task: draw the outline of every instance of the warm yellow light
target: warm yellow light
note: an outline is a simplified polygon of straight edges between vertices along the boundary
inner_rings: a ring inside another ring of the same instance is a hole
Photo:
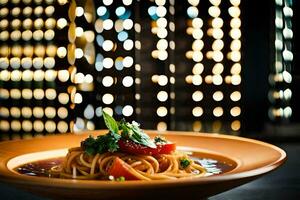
[[[213,110],[213,115],[216,117],[221,117],[223,115],[223,111],[224,112],[222,107],[215,107]]]
[[[58,117],[62,119],[63,119],[67,118],[68,114],[68,110],[64,107],[60,107],[59,109],[58,107],[57,113]]]
[[[157,43],[156,47],[158,48],[156,49],[162,50],[166,50],[168,47],[168,41],[165,39],[160,39]]]
[[[202,28],[203,24],[203,20],[200,18],[194,18],[192,21],[192,26],[196,29],[198,29]]]
[[[233,40],[230,45],[230,49],[233,51],[239,51],[241,47],[241,41],[239,40]]]
[[[209,0],[211,4],[215,6],[219,6],[221,2],[221,0]]]
[[[239,101],[241,98],[241,93],[239,91],[235,91],[230,94],[230,99],[233,101]]]
[[[129,30],[133,28],[133,20],[131,19],[126,19],[122,22],[122,26],[123,26],[125,30]]]
[[[195,75],[199,75],[203,72],[204,68],[203,64],[199,63],[195,64],[192,70],[192,73]]]
[[[114,44],[113,41],[109,40],[105,40],[102,45],[103,50],[106,51],[110,51],[114,48]]]
[[[221,85],[223,81],[223,80],[222,76],[217,74],[218,75],[213,75],[212,77],[212,81],[214,85]]]
[[[224,45],[224,42],[222,40],[218,39],[214,41],[212,45],[212,49],[215,51],[221,51],[219,50],[223,49]]]
[[[195,51],[201,51],[202,50],[204,46],[204,42],[201,40],[195,40],[192,44],[192,49]]]
[[[132,77],[130,76],[125,76],[122,81],[123,86],[127,87],[131,87],[133,85],[134,81]]]
[[[232,108],[231,107],[230,113],[233,117],[237,117],[238,116],[241,114],[241,108],[237,106]]]
[[[212,59],[214,51],[208,51],[206,54],[206,56],[208,59]]]
[[[213,93],[213,98],[215,101],[219,101],[223,100],[224,95],[223,94],[221,91],[215,91],[217,92]]]
[[[82,7],[76,7],[76,16],[79,17],[83,15],[84,13],[84,8]]]
[[[232,73],[230,74],[237,75],[241,73],[241,64],[239,63],[235,63],[232,67],[230,71]]]
[[[205,82],[208,84],[212,84],[213,80],[213,76],[209,75],[208,74],[205,78]]]
[[[194,30],[194,28],[193,27],[189,27],[186,29],[186,33],[189,35],[192,35]]]
[[[59,70],[58,73],[58,78],[61,82],[65,82],[69,80],[70,75],[68,71],[69,70]]]
[[[114,62],[112,58],[106,57],[108,58],[104,58],[103,61],[103,67],[107,69],[109,69],[113,67]]]
[[[201,51],[194,51],[192,57],[193,61],[198,62],[202,61],[203,57],[203,55]]]
[[[231,76],[226,76],[225,79],[225,83],[230,84],[231,84]]]
[[[231,123],[231,128],[233,131],[237,131],[241,128],[241,124],[239,120],[236,120]]]
[[[128,40],[125,40],[123,44],[123,48],[128,51],[133,49],[134,45],[134,42],[130,39],[126,39]]]
[[[166,107],[162,106],[158,108],[157,111],[157,115],[160,117],[165,117],[168,113],[168,111]]]
[[[48,88],[47,90],[46,88],[45,95],[48,100],[54,100],[55,99],[57,95],[56,90],[52,88]]]
[[[239,8],[235,6],[233,6],[229,8],[228,11],[231,17],[236,18],[240,16],[241,12]]]
[[[49,18],[45,21],[45,25],[46,29],[54,29],[56,25],[56,20],[53,18]]]
[[[218,17],[216,19],[215,17],[212,21],[212,27],[215,28],[221,28],[223,25],[223,19]]]
[[[44,109],[41,107],[34,107],[33,110],[33,116],[37,118],[42,118],[44,115]]]
[[[233,75],[231,79],[232,84],[235,85],[239,85],[241,82],[241,76],[239,75]]]
[[[164,86],[167,85],[168,81],[168,77],[165,75],[160,75],[158,78],[158,83],[160,86]]]
[[[203,37],[203,31],[200,29],[194,29],[192,34],[194,39],[197,39],[195,40],[200,39]]]
[[[58,96],[58,101],[62,104],[64,105],[68,103],[69,101],[69,94],[67,93],[60,93]]]
[[[201,117],[199,116],[203,115],[203,111],[202,107],[195,107],[194,109],[193,107],[192,113],[194,117]]]
[[[216,18],[216,17],[220,16],[221,12],[220,8],[216,6],[213,6],[209,7],[208,11],[209,15]]]
[[[122,110],[122,114],[125,116],[127,116],[127,117],[132,115],[134,111],[132,106],[131,105],[127,105],[125,106],[124,106]]]
[[[6,70],[2,70],[0,73],[0,80],[3,81],[9,81],[10,79],[11,74],[10,71]]]
[[[11,73],[11,79],[12,81],[16,81],[17,82],[21,80],[22,76],[22,72],[18,70],[13,70]]]
[[[212,29],[212,37],[216,39],[222,39],[224,35],[223,31],[221,31],[223,30],[219,28],[216,28]]]
[[[185,55],[187,57],[185,58],[192,59],[193,55],[193,51],[187,51]]]
[[[231,18],[230,25],[232,28],[240,28],[241,24],[241,22],[240,18],[233,18],[232,20]]]
[[[212,70],[212,73],[215,74],[221,74],[223,72],[224,68],[223,64],[219,63],[215,64]]]
[[[158,17],[164,17],[167,13],[167,9],[163,6],[158,6],[156,10],[156,13]]]
[[[193,124],[193,131],[201,131],[202,127],[202,123],[199,121],[195,121]]]
[[[238,51],[231,51],[233,52],[229,52],[227,55],[229,60],[230,59],[234,62],[239,62],[241,59],[241,53]]]
[[[168,33],[167,29],[165,28],[151,28],[153,29],[153,33],[156,34],[157,34],[158,38],[161,38],[162,39],[167,37]]]
[[[78,37],[82,37],[84,32],[82,27],[76,27],[76,32],[75,30],[76,33],[77,38]]]
[[[234,6],[239,6],[241,1],[242,0],[230,0],[230,3]]]
[[[195,75],[192,77],[192,81],[193,85],[197,85],[197,86],[202,84],[202,77],[199,75]]]
[[[185,77],[185,79],[186,83],[191,84],[192,83],[193,75],[189,75]]]
[[[203,98],[203,93],[200,91],[195,91],[192,95],[192,99],[196,102],[198,102],[202,100]]]
[[[160,18],[156,21],[157,27],[162,28],[166,28],[168,23],[167,19],[165,18]]]
[[[113,25],[113,21],[111,19],[107,19],[103,21],[103,29],[108,30],[112,29],[114,24]]]
[[[229,35],[234,39],[239,39],[241,37],[241,33],[240,29],[236,28],[234,28],[230,30]]]
[[[220,51],[213,51],[212,59],[216,62],[220,62],[223,60],[223,56],[224,57],[222,52]]]
[[[165,122],[159,122],[157,125],[157,130],[160,131],[166,131],[167,129],[167,123]]]
[[[158,100],[162,102],[163,102],[167,101],[168,97],[168,93],[165,91],[160,91],[159,93],[158,91],[157,98]]]
[[[191,5],[196,6],[199,4],[200,0],[188,0],[188,1]]]

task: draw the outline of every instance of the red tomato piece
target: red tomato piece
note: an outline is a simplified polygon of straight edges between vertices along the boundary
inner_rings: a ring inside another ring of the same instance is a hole
[[[119,145],[121,151],[128,153],[134,154],[151,155],[165,154],[169,154],[176,150],[176,145],[173,143],[159,144],[158,143],[156,148],[151,148],[134,142],[130,140],[124,140],[122,139],[118,141],[118,145]]]
[[[130,168],[131,170],[131,166],[118,157],[116,157],[113,161],[111,166],[110,167],[107,171],[110,175],[114,176],[114,178],[118,178],[123,176],[125,179],[126,180],[138,180],[138,179],[135,175],[131,173]]]
[[[174,143],[168,143],[164,144],[157,144],[158,153],[161,154],[170,154],[176,150],[176,144]]]

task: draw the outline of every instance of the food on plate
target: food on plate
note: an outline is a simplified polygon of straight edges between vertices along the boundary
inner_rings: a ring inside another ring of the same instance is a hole
[[[206,172],[205,168],[195,161],[184,152],[176,151],[176,144],[169,141],[161,136],[156,136],[153,140],[140,128],[138,123],[133,121],[132,123],[126,122],[125,120],[117,121],[107,113],[103,112],[104,121],[109,131],[106,135],[100,135],[95,138],[90,136],[81,142],[81,146],[69,149],[68,153],[61,164],[51,167],[50,174],[55,177],[78,179],[88,179],[111,180],[123,181],[126,180],[143,180],[147,181],[151,180],[172,179],[198,177],[204,176]]]

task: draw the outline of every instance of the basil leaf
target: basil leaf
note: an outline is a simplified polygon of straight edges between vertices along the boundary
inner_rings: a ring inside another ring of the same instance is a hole
[[[141,144],[148,147],[152,148],[156,148],[156,146],[154,142],[152,141],[150,137],[139,128],[139,124],[135,122],[132,122],[132,124],[128,123],[123,120],[124,121],[120,121],[120,127],[122,131],[122,137],[124,137],[131,140],[136,143]]]
[[[118,129],[118,124],[113,117],[112,117],[108,114],[106,112],[102,111],[103,115],[104,121],[107,127],[112,133],[117,134],[118,134],[119,128]]]

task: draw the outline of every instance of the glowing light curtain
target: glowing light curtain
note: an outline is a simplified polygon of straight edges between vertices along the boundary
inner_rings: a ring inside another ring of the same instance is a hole
[[[178,2],[172,0],[120,1],[105,0],[96,4],[98,18],[95,24],[98,53],[96,57],[97,83],[97,98],[96,115],[101,116],[101,108],[121,118],[123,116],[137,119],[143,123],[143,127],[161,130],[171,129],[218,132],[218,131],[237,133],[241,128],[241,110],[240,101],[242,96],[240,87],[241,81],[241,37],[240,0],[223,1],[219,0],[211,0],[203,3],[198,0],[190,0]],[[120,62],[125,55],[129,56],[130,64],[127,68],[125,61]],[[131,12],[129,19],[121,18]],[[100,121],[98,127],[103,127]]]
[[[119,0],[86,1],[48,0],[14,0],[10,1],[1,1],[0,39],[5,42],[0,48],[1,86],[1,122],[0,127],[6,137],[15,138],[8,133],[16,132],[16,137],[25,133],[30,137],[37,132],[41,133],[92,130],[105,127],[101,118],[103,109],[118,118],[126,117],[130,120],[136,119],[142,123],[144,128],[158,129],[162,131],[167,129],[238,133],[241,128],[240,116],[242,112],[240,104],[241,96],[241,37],[240,0],[211,0],[207,1],[191,0],[180,1],[170,0]],[[43,94],[39,101],[35,102],[35,89]],[[15,99],[10,96],[19,96],[18,101],[8,102]],[[37,78],[42,84],[35,87]],[[21,86],[30,90],[16,89]],[[17,20],[8,21],[8,16]],[[20,103],[20,99],[31,100]],[[19,117],[12,116],[19,111]],[[43,126],[34,125],[34,123],[43,124]],[[41,112],[35,111],[37,106]],[[37,117],[41,122],[35,122]],[[24,106],[24,115],[21,113]],[[14,73],[16,67],[19,71]],[[32,113],[41,114],[36,116]]]
[[[271,88],[269,92],[269,99],[271,106],[269,109],[269,117],[272,122],[277,122],[284,123],[289,121],[292,115],[292,109],[290,105],[290,102],[292,95],[291,85],[292,81],[292,74],[291,74],[293,58],[292,45],[293,34],[292,25],[293,10],[292,7],[293,3],[292,0],[275,0],[275,24],[274,28],[275,36],[272,42],[274,51],[274,58],[273,62],[271,66],[271,73],[269,77],[269,81]]]
[[[78,30],[75,23],[77,8],[76,1],[58,0],[1,0],[0,5],[0,38],[1,42],[0,49],[0,120],[1,140],[23,138],[40,137],[46,134],[61,133],[65,133],[73,130],[76,89],[75,81],[77,70],[76,63],[76,59],[81,52],[76,46],[77,35]]]
[[[212,132],[224,132],[237,134],[241,127],[241,108],[240,104],[241,96],[241,72],[242,68],[241,63],[241,37],[240,0],[225,1],[217,0],[211,0],[206,2],[194,0],[189,0],[181,3],[177,8],[179,13],[176,19],[176,30],[175,34],[176,42],[175,58],[176,68],[176,76],[175,91],[181,91],[176,96],[176,129],[183,130],[205,131]]]

